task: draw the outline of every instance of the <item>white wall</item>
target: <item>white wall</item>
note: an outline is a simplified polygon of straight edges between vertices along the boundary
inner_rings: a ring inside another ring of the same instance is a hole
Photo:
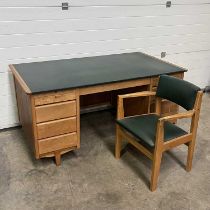
[[[210,81],[210,0],[173,0],[171,8],[165,6],[166,1],[160,0],[69,0],[70,9],[66,11],[62,11],[61,6],[62,0],[38,0],[34,1],[22,0],[0,0],[0,91],[0,128],[4,128],[16,125],[18,121],[12,80],[8,71],[8,64],[66,58],[90,56],[126,52],[141,51],[159,57],[162,51],[166,52],[167,56],[163,59],[173,62],[189,69],[185,77],[188,80],[204,88]]]

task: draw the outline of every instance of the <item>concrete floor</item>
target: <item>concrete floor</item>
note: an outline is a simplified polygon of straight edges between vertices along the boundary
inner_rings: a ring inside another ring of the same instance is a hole
[[[129,147],[120,160],[115,160],[113,155],[115,136],[114,115],[109,111],[97,112],[81,116],[81,149],[77,151],[69,153],[63,156],[61,167],[56,167],[52,158],[38,160],[34,160],[32,155],[25,142],[21,129],[16,129],[0,133],[0,210],[11,210],[15,209],[28,210],[66,210],[71,209],[78,210],[83,209],[87,210],[112,209],[119,210],[152,209],[158,209],[167,210],[172,209],[189,210],[210,210],[210,99],[210,95],[205,95],[203,102],[197,138],[197,143],[193,165],[193,170],[188,174],[184,169],[184,165],[186,161],[186,145],[172,150],[164,155],[161,167],[161,172],[157,191],[151,193],[148,187],[149,183],[151,162],[133,148]],[[182,126],[187,127],[188,121],[182,121]]]

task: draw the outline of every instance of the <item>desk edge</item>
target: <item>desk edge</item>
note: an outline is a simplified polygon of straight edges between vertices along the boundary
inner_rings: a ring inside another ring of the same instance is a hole
[[[187,72],[188,70],[188,69],[181,66],[168,61],[166,61],[162,59],[151,55],[146,53],[140,52],[143,54],[154,59],[161,61],[161,62],[166,63],[168,64],[179,68],[183,70],[181,71],[179,72]]]
[[[32,94],[31,90],[30,89],[20,75],[15,68],[14,65],[10,64],[9,67],[13,74],[13,75],[17,80],[27,95],[28,94]]]

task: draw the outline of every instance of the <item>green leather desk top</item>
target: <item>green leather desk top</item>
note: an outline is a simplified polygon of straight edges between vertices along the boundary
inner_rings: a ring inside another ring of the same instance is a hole
[[[165,74],[188,71],[186,69],[170,64],[150,56],[146,55],[142,53],[137,52],[135,53],[130,53],[102,56],[70,59],[41,62],[37,62],[25,64],[18,64],[14,65],[15,68],[30,89],[32,94],[50,91],[69,89],[92,86],[97,85],[103,84],[137,79]]]

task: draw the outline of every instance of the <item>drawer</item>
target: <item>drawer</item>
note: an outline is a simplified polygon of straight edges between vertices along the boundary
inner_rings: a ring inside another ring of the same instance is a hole
[[[39,154],[43,154],[53,152],[59,150],[74,147],[78,146],[77,145],[77,133],[75,132],[76,133],[72,133],[58,136],[44,139],[38,141],[39,153]]]
[[[169,113],[170,111],[171,102],[167,100],[162,100],[161,107],[161,113]]]
[[[184,77],[184,73],[175,73],[174,74],[170,74],[171,76],[181,79],[185,78]]]
[[[152,80],[152,86],[156,86],[154,87],[158,86],[159,78],[160,77],[153,77]],[[177,78],[183,79],[184,73],[173,73],[175,74],[171,74],[169,75]]]
[[[71,117],[76,115],[76,101],[74,100],[75,101],[70,101],[66,102],[58,103],[47,105],[35,107],[36,117],[36,121],[37,123],[49,121],[59,119]]]
[[[157,91],[157,87],[152,87],[152,91],[155,92]]]
[[[172,102],[167,100],[163,100],[161,106],[161,112],[162,114],[169,113],[173,114],[178,112],[178,108],[180,107],[176,104]]]
[[[68,91],[60,91],[49,93],[39,94],[34,96],[35,104],[35,106],[45,105],[46,104],[50,104],[54,103],[67,101],[76,99],[76,95],[75,90],[70,90],[72,91],[66,90]]]
[[[50,137],[59,135],[68,133],[75,132],[77,127],[76,124],[76,117],[71,117],[73,118],[67,118],[59,120],[47,122],[42,123],[38,124],[37,125],[37,133],[38,139],[41,139]]]
[[[156,77],[152,79],[152,86],[156,86],[155,87],[157,86],[159,81],[159,77]]]

